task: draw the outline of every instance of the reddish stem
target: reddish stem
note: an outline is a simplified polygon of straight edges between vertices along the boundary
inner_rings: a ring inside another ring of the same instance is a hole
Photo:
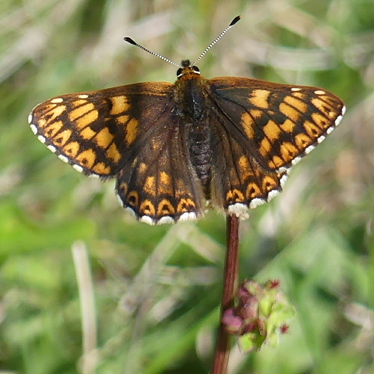
[[[223,292],[222,296],[220,320],[222,320],[223,312],[234,305],[234,295],[238,282],[238,247],[239,241],[238,237],[239,223],[238,217],[234,216],[227,216],[227,248],[225,264],[224,279]],[[220,323],[213,366],[211,374],[226,374],[228,365],[230,349],[230,335],[225,330],[224,326],[221,321]]]

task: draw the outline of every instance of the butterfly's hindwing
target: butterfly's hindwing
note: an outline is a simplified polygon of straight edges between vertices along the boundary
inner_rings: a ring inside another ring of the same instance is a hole
[[[186,157],[188,153],[187,146],[181,133],[184,128],[177,116],[170,115],[170,111],[166,109],[158,119],[157,124],[144,142],[144,148],[138,149],[134,158],[127,161],[118,175],[117,182],[117,193],[123,205],[131,210],[141,220],[147,223],[168,223],[180,220],[188,220],[195,219],[202,214],[204,196],[198,179],[191,166],[190,160]]]
[[[262,204],[271,200],[274,196],[280,192],[287,177],[286,171],[280,172],[262,166],[259,162],[259,157],[256,157],[256,151],[249,142],[238,141],[238,139],[227,132],[231,128],[232,124],[229,119],[223,116],[212,116],[211,122],[213,127],[217,130],[215,132],[219,137],[215,143],[215,151],[213,155],[212,166],[212,192],[214,204],[218,207],[222,207],[229,213],[246,217],[248,208],[254,208]]]

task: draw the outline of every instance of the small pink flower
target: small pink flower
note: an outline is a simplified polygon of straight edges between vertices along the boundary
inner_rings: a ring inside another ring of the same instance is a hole
[[[286,334],[289,330],[289,326],[284,322],[294,316],[295,312],[293,307],[279,289],[280,280],[269,280],[262,285],[252,280],[246,280],[238,287],[238,302],[236,306],[228,309],[223,313],[222,322],[229,333],[238,336],[240,349],[246,352],[260,349],[262,344],[267,343],[273,346],[277,345],[279,340],[279,334]]]

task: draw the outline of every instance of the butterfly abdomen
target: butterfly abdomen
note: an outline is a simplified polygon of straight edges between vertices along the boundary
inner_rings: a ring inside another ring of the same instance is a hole
[[[205,197],[208,201],[210,198],[211,167],[212,161],[211,133],[209,126],[205,123],[189,123],[186,127],[187,134],[189,155],[191,163],[202,186]]]

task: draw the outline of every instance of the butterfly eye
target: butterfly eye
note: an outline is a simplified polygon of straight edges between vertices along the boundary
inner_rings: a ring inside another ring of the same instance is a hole
[[[178,69],[176,74],[179,79],[180,75],[181,77],[183,73],[183,68],[180,68]]]
[[[200,74],[200,71],[198,67],[196,66],[192,66],[192,69],[195,73]]]

